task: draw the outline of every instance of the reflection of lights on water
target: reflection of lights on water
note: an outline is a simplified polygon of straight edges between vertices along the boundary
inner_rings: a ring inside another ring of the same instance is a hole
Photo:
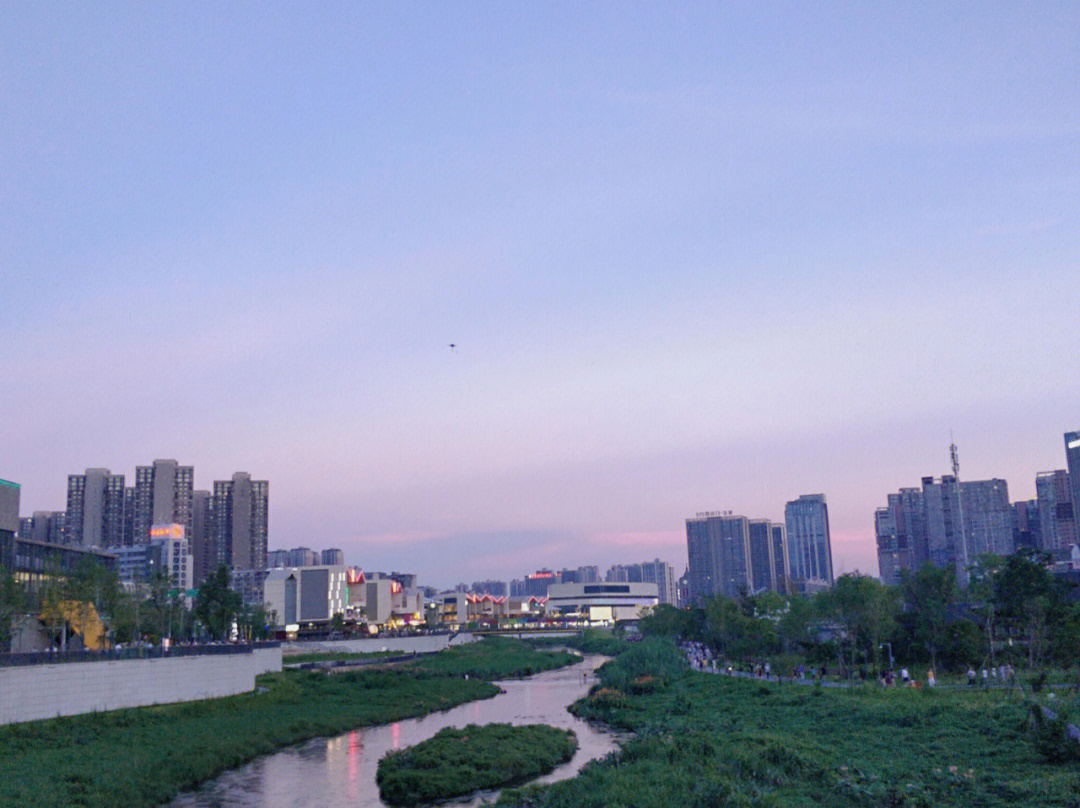
[[[400,724],[395,722],[391,727],[392,739],[392,748],[396,751],[399,747]]]
[[[348,737],[348,778],[350,783],[354,783],[357,779],[359,763],[362,758],[363,747],[360,735],[355,731],[351,731]]]

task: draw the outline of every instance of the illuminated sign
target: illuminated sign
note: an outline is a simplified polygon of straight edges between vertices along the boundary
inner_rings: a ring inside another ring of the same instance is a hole
[[[150,537],[154,539],[166,539],[171,538],[176,539],[180,539],[184,538],[185,532],[185,527],[181,524],[169,524],[167,525],[155,525],[150,528]]]
[[[1067,446],[1068,449],[1072,449],[1080,447],[1080,439],[1076,439],[1068,443]]]

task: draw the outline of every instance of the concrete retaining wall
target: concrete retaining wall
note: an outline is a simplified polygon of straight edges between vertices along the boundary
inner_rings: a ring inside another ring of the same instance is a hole
[[[115,709],[228,696],[253,690],[259,659],[256,653],[229,654],[33,665],[22,667],[0,668],[0,724],[13,723]],[[277,652],[277,669],[280,670],[280,648],[260,651],[263,656]],[[262,656],[262,665],[272,665],[274,660]]]
[[[287,664],[290,654],[311,653],[371,653],[383,651],[410,653],[432,653],[443,650],[451,644],[455,646],[476,641],[476,637],[467,632],[455,635],[443,634],[408,637],[396,637],[327,641],[305,641],[290,643],[283,646],[285,653],[284,659]]]
[[[282,671],[282,649],[280,645],[275,645],[271,647],[255,646],[253,653],[255,660],[255,675]]]

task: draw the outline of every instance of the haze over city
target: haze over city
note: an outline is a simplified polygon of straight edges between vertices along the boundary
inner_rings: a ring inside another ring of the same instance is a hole
[[[195,467],[199,487],[243,469],[271,482],[270,547],[341,546],[351,564],[409,570],[436,584],[519,575],[540,565],[610,564],[659,556],[683,570],[686,516],[714,508],[780,520],[786,501],[816,491],[828,496],[836,571],[877,571],[872,516],[888,493],[946,471],[950,433],[958,444],[965,478],[1006,478],[1012,500],[1033,498],[1035,472],[1063,467],[1062,432],[1080,428],[1077,295],[1080,290],[1080,7],[1002,3],[948,9],[852,6],[843,14],[808,5],[389,5],[265,7],[155,4],[147,7],[30,5],[9,9],[0,30],[0,261],[3,267],[3,475],[22,484],[22,510],[63,509],[67,476],[94,465],[130,474],[136,465],[168,456]]]

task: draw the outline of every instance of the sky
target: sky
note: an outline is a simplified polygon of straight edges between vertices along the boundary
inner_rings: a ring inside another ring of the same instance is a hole
[[[160,457],[195,466],[197,488],[242,469],[270,482],[270,547],[342,547],[350,565],[415,572],[432,585],[521,576],[540,566],[627,563],[656,557],[685,566],[685,517],[709,509],[782,520],[786,500],[821,491],[829,502],[835,570],[877,573],[872,514],[890,492],[946,471],[950,434],[959,445],[962,478],[1005,477],[1013,500],[1033,498],[1035,473],[1064,466],[1063,431],[1080,428],[1080,6],[1074,2],[932,3],[3,3],[0,23],[0,476],[22,484],[22,511],[65,508],[66,475],[101,466],[126,475]]]

